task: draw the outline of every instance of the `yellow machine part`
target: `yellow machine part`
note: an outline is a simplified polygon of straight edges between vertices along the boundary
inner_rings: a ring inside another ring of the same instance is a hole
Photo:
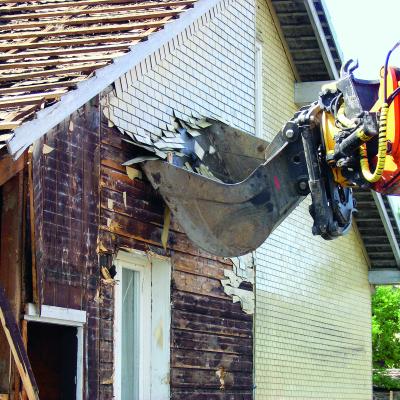
[[[335,142],[334,137],[339,131],[335,124],[335,119],[333,115],[325,111],[322,114],[321,125],[323,136],[326,152],[327,157],[334,154]],[[334,161],[331,166],[335,182],[343,187],[348,187],[352,186],[350,182],[343,176],[340,168],[334,166]]]
[[[399,103],[397,98],[390,106],[388,110],[386,128],[386,137],[387,141],[391,147],[391,151],[386,156],[383,173],[382,172],[383,181],[387,181],[399,170],[400,164],[399,162],[400,158],[400,141],[399,122],[395,119],[399,119],[399,115],[396,115],[396,108],[398,111]],[[384,68],[382,67],[380,75],[380,80],[379,95],[378,99],[372,108],[371,112],[379,112],[384,103]],[[387,78],[387,91],[389,96],[399,85],[397,80],[395,71],[389,66]]]

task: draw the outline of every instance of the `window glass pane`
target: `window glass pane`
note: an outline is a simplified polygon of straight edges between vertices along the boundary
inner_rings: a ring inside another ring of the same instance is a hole
[[[139,279],[140,277],[139,272],[123,268],[122,273],[122,329],[121,333],[122,337],[122,346],[121,350],[122,354],[121,377],[121,382],[122,400],[139,400],[139,380],[138,376],[139,370],[139,314],[140,310],[139,305]]]

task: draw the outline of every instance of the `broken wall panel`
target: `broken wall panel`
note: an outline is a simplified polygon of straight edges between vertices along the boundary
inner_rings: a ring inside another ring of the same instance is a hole
[[[232,265],[230,261],[213,256],[195,247],[187,238],[173,220],[170,228],[166,252],[161,246],[161,236],[164,218],[164,204],[160,196],[154,191],[146,180],[128,178],[125,168],[112,163],[116,160],[120,163],[132,157],[132,147],[123,140],[123,136],[114,128],[107,125],[107,120],[101,123],[101,162],[100,195],[101,200],[99,246],[102,250],[116,253],[118,249],[123,248],[157,252],[171,257],[172,268],[171,289],[171,370],[170,387],[172,399],[192,398],[213,399],[252,399],[253,348],[252,343],[253,317],[243,312],[239,303],[232,303],[232,298],[225,294],[221,281],[224,277],[224,270],[232,270]],[[109,357],[112,353],[112,342],[102,341],[102,352]]]

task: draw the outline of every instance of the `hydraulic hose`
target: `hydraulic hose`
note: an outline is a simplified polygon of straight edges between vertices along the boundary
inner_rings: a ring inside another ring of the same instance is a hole
[[[385,164],[387,149],[387,139],[386,135],[387,129],[387,121],[389,106],[386,102],[382,105],[380,114],[379,125],[378,149],[376,166],[374,172],[371,173],[368,159],[366,146],[364,143],[360,148],[360,157],[361,170],[364,177],[368,182],[373,183],[377,182],[381,179]]]
[[[381,111],[379,123],[379,131],[378,152],[377,156],[378,158],[375,171],[371,173],[368,160],[366,147],[364,143],[360,148],[360,154],[361,158],[360,161],[362,174],[367,181],[371,183],[375,183],[381,179],[384,168],[386,158],[387,146],[387,136],[386,138],[388,112],[390,104],[399,93],[399,91],[395,91],[388,99],[387,92],[387,82],[388,66],[390,57],[396,48],[400,46],[400,42],[399,40],[388,53],[385,61],[384,68],[383,82],[384,88],[383,92],[384,102],[381,108]]]

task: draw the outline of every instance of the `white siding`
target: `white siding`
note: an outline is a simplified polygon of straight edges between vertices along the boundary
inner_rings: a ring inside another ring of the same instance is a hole
[[[328,399],[371,400],[371,344],[370,293],[367,274],[368,270],[355,230],[345,237],[332,241],[327,241],[311,235],[312,219],[307,211],[311,200],[307,198],[274,232],[256,252],[256,319],[255,342],[256,399]],[[296,109],[294,102],[294,77],[268,7],[270,2],[258,0],[257,37],[263,44],[264,135],[270,141],[286,120],[290,118]]]

